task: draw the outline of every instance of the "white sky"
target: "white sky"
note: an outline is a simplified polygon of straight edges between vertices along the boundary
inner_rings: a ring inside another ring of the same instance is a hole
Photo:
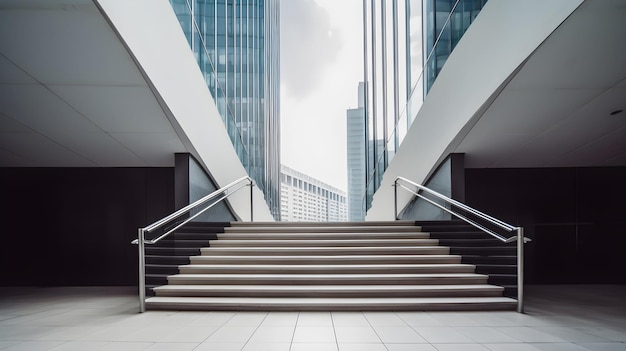
[[[281,162],[285,165],[345,191],[347,187],[346,162],[346,110],[357,106],[357,87],[363,76],[362,31],[362,0],[282,0],[281,6]]]

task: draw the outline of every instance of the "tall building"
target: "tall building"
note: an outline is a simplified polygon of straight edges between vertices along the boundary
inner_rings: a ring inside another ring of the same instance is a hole
[[[279,65],[279,0],[254,0],[244,1],[222,0],[170,0],[197,61],[239,157],[250,175],[264,192],[266,199],[275,218],[279,219],[280,212],[279,193],[280,156]]]
[[[397,217],[410,220],[440,219],[440,212],[427,210],[429,205],[403,190],[398,192],[396,214],[394,210],[394,181],[400,176],[429,187],[515,226],[522,226],[533,241],[526,245],[526,278],[528,283],[624,283],[623,272],[611,267],[622,267],[626,264],[618,246],[602,248],[600,243],[623,243],[623,220],[625,188],[622,180],[626,175],[626,65],[626,9],[620,0],[556,0],[552,1],[462,0],[364,1],[365,112],[368,161],[383,150],[374,172],[368,174],[365,200],[368,220],[391,220]],[[384,145],[373,141],[384,138]]]
[[[281,217],[282,221],[302,221],[325,222],[338,222],[347,220],[347,202],[346,193],[330,185],[286,166],[282,165],[281,186]]]
[[[365,127],[364,120],[365,116],[364,107],[364,83],[359,83],[358,90],[358,103],[357,108],[347,110],[347,116],[346,120],[347,130],[347,169],[348,191],[348,219],[351,221],[363,221],[365,217],[365,205],[363,201],[365,190],[366,169],[365,148]]]

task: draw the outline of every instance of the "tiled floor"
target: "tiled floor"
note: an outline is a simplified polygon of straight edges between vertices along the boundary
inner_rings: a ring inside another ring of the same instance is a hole
[[[205,350],[228,351],[232,350],[337,351],[422,351],[431,350],[450,351],[499,350],[514,351],[539,350],[551,351],[580,350],[626,350],[626,286],[529,286],[527,290],[527,313],[503,312],[226,312],[179,312],[149,311],[139,315],[134,289],[125,288],[0,288],[0,350]]]

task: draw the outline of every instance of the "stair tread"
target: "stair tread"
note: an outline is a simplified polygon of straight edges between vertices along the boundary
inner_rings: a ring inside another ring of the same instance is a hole
[[[364,273],[362,274],[312,274],[253,274],[204,274],[178,274],[168,277],[174,279],[199,279],[222,278],[244,278],[248,279],[253,278],[285,278],[318,279],[322,278],[331,279],[343,279],[356,278],[360,279],[367,278],[426,278],[474,278],[488,277],[487,275],[472,273],[401,273],[379,274]]]
[[[334,298],[274,298],[270,297],[260,298],[234,297],[151,297],[146,300],[147,307],[165,307],[169,304],[175,308],[185,307],[226,308],[238,309],[243,308],[274,309],[283,307],[293,310],[312,308],[331,309],[354,309],[363,310],[384,308],[385,309],[402,307],[419,310],[440,309],[454,309],[474,306],[481,309],[513,309],[516,305],[516,300],[505,297],[439,297],[389,298]]]
[[[493,290],[502,291],[503,287],[488,284],[454,285],[308,285],[304,286],[300,285],[289,286],[267,285],[184,285],[165,285],[154,288],[156,290],[170,290],[174,291],[185,290],[210,291],[217,290],[238,290],[255,291],[259,290],[280,291],[290,290],[299,291],[314,291],[318,290],[327,291],[367,291],[374,290],[378,291],[383,290],[387,291],[404,290],[414,290],[418,291],[429,290]]]
[[[281,246],[290,246],[323,247],[334,246],[339,247],[360,246],[372,246],[391,245],[409,246],[413,245],[420,246],[435,246],[440,242],[436,239],[428,239],[424,238],[410,239],[404,238],[402,239],[289,239],[285,240],[269,239],[258,240],[254,239],[244,239],[240,240],[232,239],[222,239],[210,242],[212,247],[248,246],[253,247],[256,245],[266,247],[271,247],[272,245]]]

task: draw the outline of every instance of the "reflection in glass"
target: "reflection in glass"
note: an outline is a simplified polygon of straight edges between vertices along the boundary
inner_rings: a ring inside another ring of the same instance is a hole
[[[279,100],[279,0],[169,0],[177,16],[215,102],[236,152],[248,173],[264,193],[271,211],[276,219],[280,219],[280,207]]]

